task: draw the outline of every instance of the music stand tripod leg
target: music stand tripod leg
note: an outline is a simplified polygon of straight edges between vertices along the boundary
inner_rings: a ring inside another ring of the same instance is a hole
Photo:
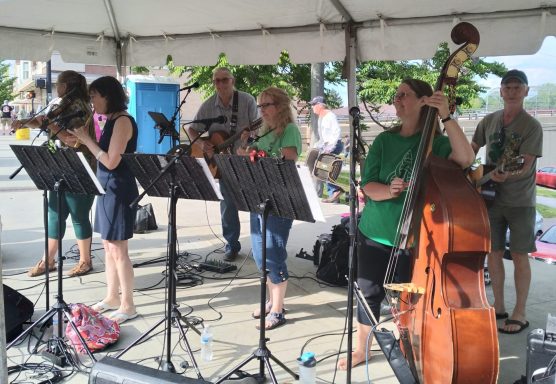
[[[271,381],[276,384],[278,383],[275,375],[270,363],[270,358],[281,367],[297,381],[300,377],[287,367],[270,352],[266,345],[267,340],[265,334],[266,329],[265,324],[266,318],[264,317],[266,301],[267,271],[266,266],[266,231],[268,215],[271,209],[271,202],[267,200],[260,205],[262,221],[261,225],[262,241],[262,258],[260,284],[260,304],[259,343],[259,348],[243,361],[214,383],[216,384],[221,383],[250,361],[254,359],[258,359],[260,363],[259,368],[259,378],[264,379],[265,377],[264,368],[267,368]]]
[[[176,185],[171,183],[169,192],[170,196],[170,208],[168,228],[168,259],[167,263],[168,267],[167,273],[168,285],[168,304],[165,317],[160,320],[145,333],[114,357],[119,358],[130,349],[144,339],[155,329],[166,321],[166,335],[165,339],[166,343],[165,347],[166,351],[165,356],[165,360],[161,362],[161,369],[168,372],[176,373],[175,367],[171,360],[172,350],[171,334],[174,321],[186,346],[186,351],[190,359],[198,378],[203,379],[201,374],[181,322],[184,321],[181,314],[178,309],[178,305],[176,299],[176,258],[177,254],[176,249],[177,240],[176,225],[176,208],[177,202],[176,189]],[[195,329],[195,332],[201,334],[192,325],[186,322],[187,326]]]
[[[63,274],[62,238],[61,237],[62,229],[61,210],[64,192],[63,189],[63,180],[59,180],[54,184],[54,189],[57,193],[58,219],[58,260],[57,271],[58,275],[57,280],[57,293],[55,297],[56,301],[50,310],[48,311],[8,345],[7,350],[19,340],[31,332],[33,328],[37,325],[47,321],[52,324],[51,320],[53,316],[58,316],[58,321],[57,328],[53,330],[53,336],[46,342],[48,347],[44,354],[46,358],[54,362],[57,362],[59,366],[65,366],[65,353],[60,350],[60,345],[65,342],[62,335],[64,322],[62,316],[66,317],[70,325],[77,335],[84,349],[93,362],[97,361],[88,347],[84,339],[79,332],[71,317],[71,313],[67,304],[63,298]],[[45,267],[48,271],[48,255],[46,255]],[[37,351],[37,345],[33,350]]]

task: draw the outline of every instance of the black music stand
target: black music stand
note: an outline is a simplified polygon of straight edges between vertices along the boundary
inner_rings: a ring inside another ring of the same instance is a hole
[[[104,193],[103,189],[86,160],[83,154],[69,148],[50,148],[46,146],[35,146],[9,145],[23,166],[38,189],[57,192],[57,202],[59,209],[62,205],[63,194],[67,192],[76,194],[99,195]],[[61,366],[65,366],[66,358],[61,348],[63,329],[62,315],[64,315],[77,335],[84,349],[92,360],[96,361],[83,338],[71,318],[71,311],[63,299],[62,274],[63,270],[62,239],[60,235],[62,231],[62,221],[59,216],[58,225],[58,259],[57,274],[58,272],[56,303],[42,316],[8,345],[7,349],[14,345],[22,338],[29,334],[36,325],[50,321],[55,314],[58,318],[58,327],[54,330],[52,339],[48,341],[46,357]],[[48,270],[48,260],[44,261]],[[61,215],[60,208],[57,215]]]
[[[176,146],[176,142],[180,143],[179,142],[179,134],[174,124],[175,119],[173,117],[172,121],[169,121],[164,114],[158,112],[150,111],[148,113],[151,118],[155,121],[155,129],[157,126],[160,130],[160,138],[157,144],[160,144],[165,136],[170,136],[172,141],[172,148]]]
[[[168,256],[167,260],[168,296],[168,302],[167,311],[164,317],[117,355],[114,357],[119,358],[131,348],[146,338],[153,330],[166,321],[166,359],[163,363],[162,369],[169,372],[175,373],[176,371],[170,359],[172,350],[171,345],[171,337],[172,321],[175,322],[186,346],[187,351],[198,377],[202,378],[181,322],[199,334],[201,333],[191,325],[179,312],[176,297],[176,246],[177,242],[176,225],[176,206],[178,198],[211,201],[219,201],[222,197],[217,189],[216,184],[204,160],[185,156],[181,152],[176,155],[166,156],[147,154],[123,154],[122,158],[145,191],[131,204],[136,205],[144,195],[170,198],[170,208],[168,226]]]
[[[262,217],[262,232],[266,235],[266,224],[268,214],[281,217],[310,222],[315,222],[315,218],[323,220],[315,192],[307,170],[306,177],[302,182],[295,161],[270,158],[261,158],[253,163],[248,156],[215,155],[214,159],[221,172],[223,182],[228,186],[228,190],[232,192],[234,202],[239,210],[259,213]],[[270,364],[270,358],[298,381],[299,377],[272,354],[266,345],[267,339],[265,334],[265,310],[267,277],[266,262],[266,236],[262,235],[262,269],[260,279],[260,321],[259,346],[254,352],[214,383],[221,383],[253,359],[258,359],[260,363],[258,375],[261,380],[265,378],[264,371],[265,365],[273,383],[277,384],[275,375]],[[314,199],[308,199],[307,195],[314,195]]]

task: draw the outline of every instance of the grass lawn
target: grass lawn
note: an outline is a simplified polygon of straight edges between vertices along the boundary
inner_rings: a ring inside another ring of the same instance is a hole
[[[539,196],[556,198],[556,190],[538,186],[537,189],[537,195]]]

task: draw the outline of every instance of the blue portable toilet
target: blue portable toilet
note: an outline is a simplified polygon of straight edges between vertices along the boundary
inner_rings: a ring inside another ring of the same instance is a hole
[[[141,153],[158,154],[165,154],[179,142],[174,143],[171,136],[165,136],[159,144],[161,130],[157,127],[155,122],[148,112],[157,112],[161,113],[170,121],[176,110],[179,100],[179,90],[180,84],[176,79],[159,76],[130,75],[126,79],[125,86],[127,90],[129,99],[128,111],[136,120],[138,127],[138,133],[137,152]],[[179,115],[175,122],[174,128],[178,138],[179,136]]]

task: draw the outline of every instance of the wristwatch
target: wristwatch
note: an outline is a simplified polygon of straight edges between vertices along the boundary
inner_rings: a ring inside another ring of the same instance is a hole
[[[452,115],[450,114],[445,118],[441,119],[442,124],[443,123],[447,123],[445,122],[452,120]]]

